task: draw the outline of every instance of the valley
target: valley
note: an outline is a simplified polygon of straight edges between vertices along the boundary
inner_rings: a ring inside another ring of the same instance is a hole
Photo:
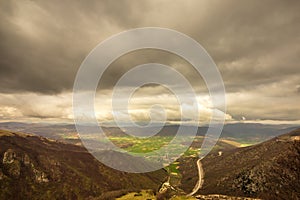
[[[300,144],[299,139],[300,129],[278,136],[270,140],[257,144],[244,147],[246,142],[242,143],[226,138],[219,140],[211,152],[199,164],[198,156],[204,136],[197,135],[189,148],[176,160],[162,169],[155,172],[140,174],[134,174],[117,171],[105,166],[98,161],[82,147],[81,143],[74,144],[68,140],[53,140],[31,134],[1,130],[0,135],[0,178],[1,188],[0,199],[11,199],[21,199],[23,195],[32,199],[46,198],[59,199],[85,198],[96,199],[112,199],[116,198],[123,199],[165,199],[218,199],[212,195],[221,195],[223,199],[241,199],[246,198],[269,199],[278,196],[285,198],[291,196],[296,199],[300,196],[299,180],[300,168]],[[170,135],[160,135],[149,138],[140,138],[124,135],[111,133],[108,138],[120,148],[132,153],[148,153],[157,150],[170,142],[174,138]],[[184,147],[186,141],[190,136],[184,136],[180,141]],[[175,145],[171,149],[175,154],[177,149]],[[194,185],[197,189],[193,191]],[[191,193],[190,197],[185,196]],[[172,157],[172,152],[168,156]],[[199,168],[200,164],[203,169]]]

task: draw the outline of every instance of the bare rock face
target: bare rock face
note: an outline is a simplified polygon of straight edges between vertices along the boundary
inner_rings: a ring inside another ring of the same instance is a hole
[[[47,177],[46,173],[36,168],[30,158],[26,153],[19,153],[17,152],[13,149],[8,149],[8,150],[4,152],[2,161],[6,174],[10,177],[15,179],[20,177],[22,169],[22,168],[26,168],[28,170],[32,172],[34,176],[34,180],[38,183],[49,182],[49,180]],[[4,175],[2,171],[0,173],[0,179],[3,179],[5,175]],[[26,171],[25,169],[23,170]]]
[[[39,183],[48,182],[49,182],[49,179],[48,179],[46,174],[42,171],[36,170],[38,169],[33,169],[33,172],[35,176],[35,181]]]
[[[13,149],[9,149],[4,153],[3,160],[3,164],[9,164],[13,163],[16,158],[16,153]]]
[[[6,170],[8,175],[14,178],[18,178],[20,176],[21,172],[21,164],[19,160],[17,160],[17,154],[13,149],[9,149],[4,153],[3,157],[3,161],[2,161],[4,166]]]

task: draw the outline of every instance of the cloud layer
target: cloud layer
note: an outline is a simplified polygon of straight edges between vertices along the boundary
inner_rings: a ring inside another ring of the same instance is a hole
[[[72,118],[71,107],[71,92],[76,73],[81,63],[88,53],[100,42],[112,35],[131,28],[150,26],[156,26],[174,29],[190,36],[203,45],[215,61],[223,77],[227,92],[228,104],[228,115],[231,120],[277,120],[288,121],[299,120],[300,84],[300,16],[299,12],[300,2],[292,0],[241,1],[237,0],[218,1],[214,0],[195,1],[140,1],[136,0],[126,1],[103,1],[79,1],[1,1],[0,6],[0,115],[3,120],[24,119],[63,120]],[[105,74],[99,92],[108,98],[114,83],[129,69],[139,64],[150,62],[155,62],[171,65],[187,77],[201,97],[206,91],[205,84],[188,63],[174,55],[165,52],[150,50],[144,50],[125,55],[112,64]],[[168,95],[158,87],[151,87],[143,92],[145,104],[140,102],[132,109],[144,110],[154,95]],[[178,113],[173,113],[170,118],[176,118]],[[168,98],[173,99],[169,94]]]

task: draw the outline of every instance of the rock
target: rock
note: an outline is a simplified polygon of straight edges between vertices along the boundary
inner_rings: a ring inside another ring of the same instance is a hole
[[[3,160],[3,164],[8,164],[13,163],[16,158],[17,154],[16,153],[13,149],[9,149],[4,153]]]
[[[33,169],[33,170],[35,177],[36,182],[41,183],[49,182],[49,179],[48,179],[46,174],[43,172],[36,169]]]
[[[9,149],[4,153],[2,162],[5,169],[6,174],[14,178],[18,178],[20,176],[21,170],[21,165],[20,161],[17,158],[17,154],[13,149]]]

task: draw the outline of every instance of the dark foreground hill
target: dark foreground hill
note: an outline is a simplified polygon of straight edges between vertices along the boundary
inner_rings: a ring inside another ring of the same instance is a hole
[[[257,197],[264,199],[300,199],[300,142],[299,138],[300,132],[300,128],[289,133],[257,145],[225,151],[220,155],[213,153],[204,158],[202,162],[205,175],[203,188],[199,190],[198,194],[223,194],[235,196]],[[181,170],[183,175],[182,182],[182,187],[186,192],[190,192],[197,180],[196,158],[189,158],[183,162],[186,166],[181,166]]]
[[[142,174],[132,174],[118,171],[110,168],[96,161],[83,147],[51,141],[37,136],[16,133],[5,131],[0,131],[0,199],[61,199],[84,199],[96,197],[103,199],[107,197],[119,196],[130,191],[137,191],[141,189],[150,189],[157,190],[159,186],[164,180],[167,175],[165,171],[161,170],[150,173]]]

